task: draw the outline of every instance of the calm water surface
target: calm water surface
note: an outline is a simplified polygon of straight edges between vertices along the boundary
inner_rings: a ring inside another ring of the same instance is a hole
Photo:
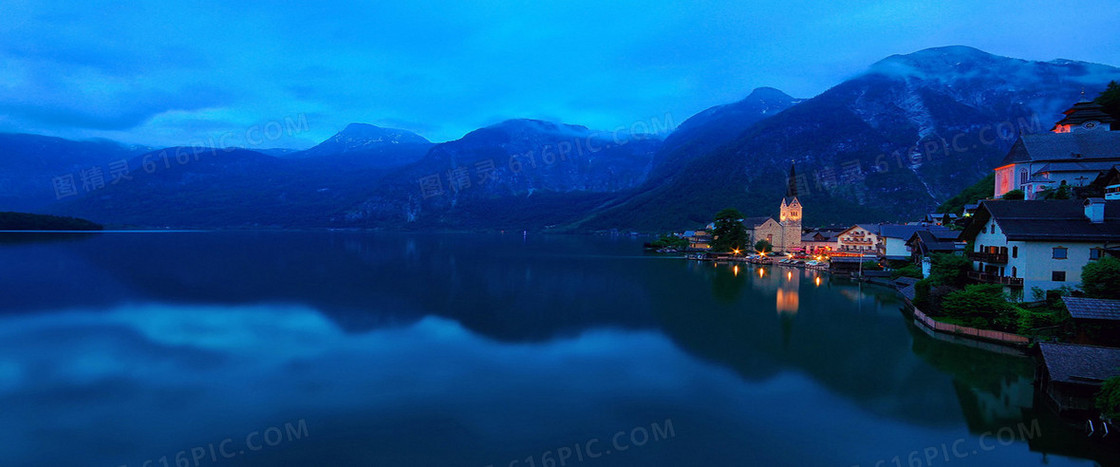
[[[639,241],[627,239],[506,235],[424,235],[324,232],[196,232],[192,233],[0,234],[0,465],[184,466],[221,465],[384,465],[554,467],[560,465],[830,465],[843,466],[1018,465],[1094,465],[1088,449],[1035,404],[1032,360],[939,342],[906,322],[893,292],[785,267],[721,266],[642,255]]]

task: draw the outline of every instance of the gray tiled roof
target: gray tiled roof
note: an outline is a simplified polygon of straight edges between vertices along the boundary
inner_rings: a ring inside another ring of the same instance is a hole
[[[1036,134],[1022,135],[999,165],[1001,166],[1019,162],[1032,161],[1080,160],[1105,158],[1114,159],[1120,159],[1120,132],[1098,130],[1100,131],[1080,131],[1068,133],[1053,133],[1049,132]]]
[[[1009,240],[1040,240],[1100,242],[1114,241],[1120,237],[1120,200],[1105,200],[1105,218],[1103,223],[1092,223],[1084,216],[1084,200],[1033,200],[1025,201],[987,200],[982,202],[975,218],[962,235],[962,239],[973,239],[989,218],[995,218],[1001,230]]]
[[[883,237],[907,239],[913,236],[915,232],[924,231],[938,232],[945,231],[952,231],[948,227],[932,225],[906,225],[884,224],[879,226],[879,235]]]
[[[743,219],[742,224],[749,229],[753,229],[755,227],[764,223],[768,220],[772,218],[771,216],[759,216],[757,217],[751,217]]]
[[[1035,170],[1032,176],[1046,173],[1065,172],[1103,172],[1112,168],[1118,162],[1114,161],[1088,161],[1073,160],[1069,161],[1060,161],[1047,163]]]
[[[963,245],[958,245],[957,238],[961,232],[948,229],[932,231],[926,230],[918,231],[907,240],[907,244],[917,248],[920,243],[919,253],[923,254],[941,252],[954,252],[958,250],[963,250]]]
[[[1115,320],[1120,321],[1120,300],[1094,299],[1090,298],[1066,296],[1062,297],[1071,316],[1076,319],[1107,320]]]
[[[1082,384],[1099,384],[1110,377],[1120,375],[1120,349],[1113,348],[1054,343],[1040,343],[1039,347],[1046,367],[1049,373],[1051,381]]]

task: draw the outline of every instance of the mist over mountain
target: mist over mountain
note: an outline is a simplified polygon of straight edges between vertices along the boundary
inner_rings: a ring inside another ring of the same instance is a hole
[[[1019,133],[1046,132],[1080,96],[1083,89],[1095,95],[1111,80],[1120,79],[1120,68],[1065,60],[1034,62],[996,56],[972,48],[956,46],[891,56],[871,66],[868,71],[755,124],[732,141],[684,163],[678,174],[652,178],[638,191],[578,226],[585,229],[620,227],[648,230],[701,224],[723,207],[736,206],[748,215],[775,215],[790,164],[796,163],[807,225],[913,219],[986,175],[1005,154]]]
[[[78,142],[31,135],[0,135],[0,210],[33,210],[80,217],[111,225],[195,227],[317,227],[409,229],[524,229],[661,231],[703,225],[720,209],[734,206],[751,216],[776,214],[790,164],[796,163],[806,225],[909,219],[921,215],[989,173],[1020,133],[1044,132],[1084,93],[1090,98],[1120,76],[1117,67],[1065,60],[1038,62],[1002,57],[957,45],[888,57],[812,99],[796,99],[774,88],[758,88],[738,102],[712,107],[686,120],[668,137],[598,131],[581,126],[516,118],[470,132],[458,140],[435,144],[412,132],[355,123],[310,149],[300,151],[182,148],[135,148],[104,141]],[[52,178],[73,173],[75,192],[57,198]],[[83,186],[79,171],[98,166],[107,180],[103,185]],[[109,162],[128,161],[128,178],[110,177]]]
[[[357,166],[387,168],[400,167],[420,160],[431,146],[431,142],[421,136],[406,130],[383,128],[368,124],[352,123],[332,137],[309,149],[292,153],[286,156],[293,159],[306,158],[332,158],[337,162],[344,162]]]
[[[742,133],[758,122],[803,101],[792,97],[777,89],[764,87],[755,89],[746,98],[734,103],[711,107],[691,117],[682,123],[666,138],[655,159],[655,165],[652,178],[656,179],[671,175],[696,158],[734,140]]]
[[[23,134],[0,134],[0,210],[15,211],[27,211],[40,209],[58,200],[60,195],[67,196],[72,188],[75,196],[83,190],[82,171],[86,171],[87,183],[97,181],[94,173],[89,172],[91,168],[130,158],[152,149],[138,146],[129,146],[106,140],[85,141],[81,142],[46,136]],[[102,170],[100,178],[104,179],[109,176]],[[56,183],[71,185],[55,187]]]

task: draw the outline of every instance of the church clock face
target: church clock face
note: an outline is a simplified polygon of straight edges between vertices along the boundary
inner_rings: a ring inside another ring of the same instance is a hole
[[[1081,126],[1085,129],[1092,129],[1099,125],[1099,122],[1094,120],[1084,122]]]

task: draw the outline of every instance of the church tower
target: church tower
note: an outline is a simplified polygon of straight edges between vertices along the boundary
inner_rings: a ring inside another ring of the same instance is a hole
[[[786,196],[782,199],[779,218],[782,232],[780,249],[789,252],[801,249],[802,225],[802,206],[798,198],[795,168],[791,163],[787,185]]]

